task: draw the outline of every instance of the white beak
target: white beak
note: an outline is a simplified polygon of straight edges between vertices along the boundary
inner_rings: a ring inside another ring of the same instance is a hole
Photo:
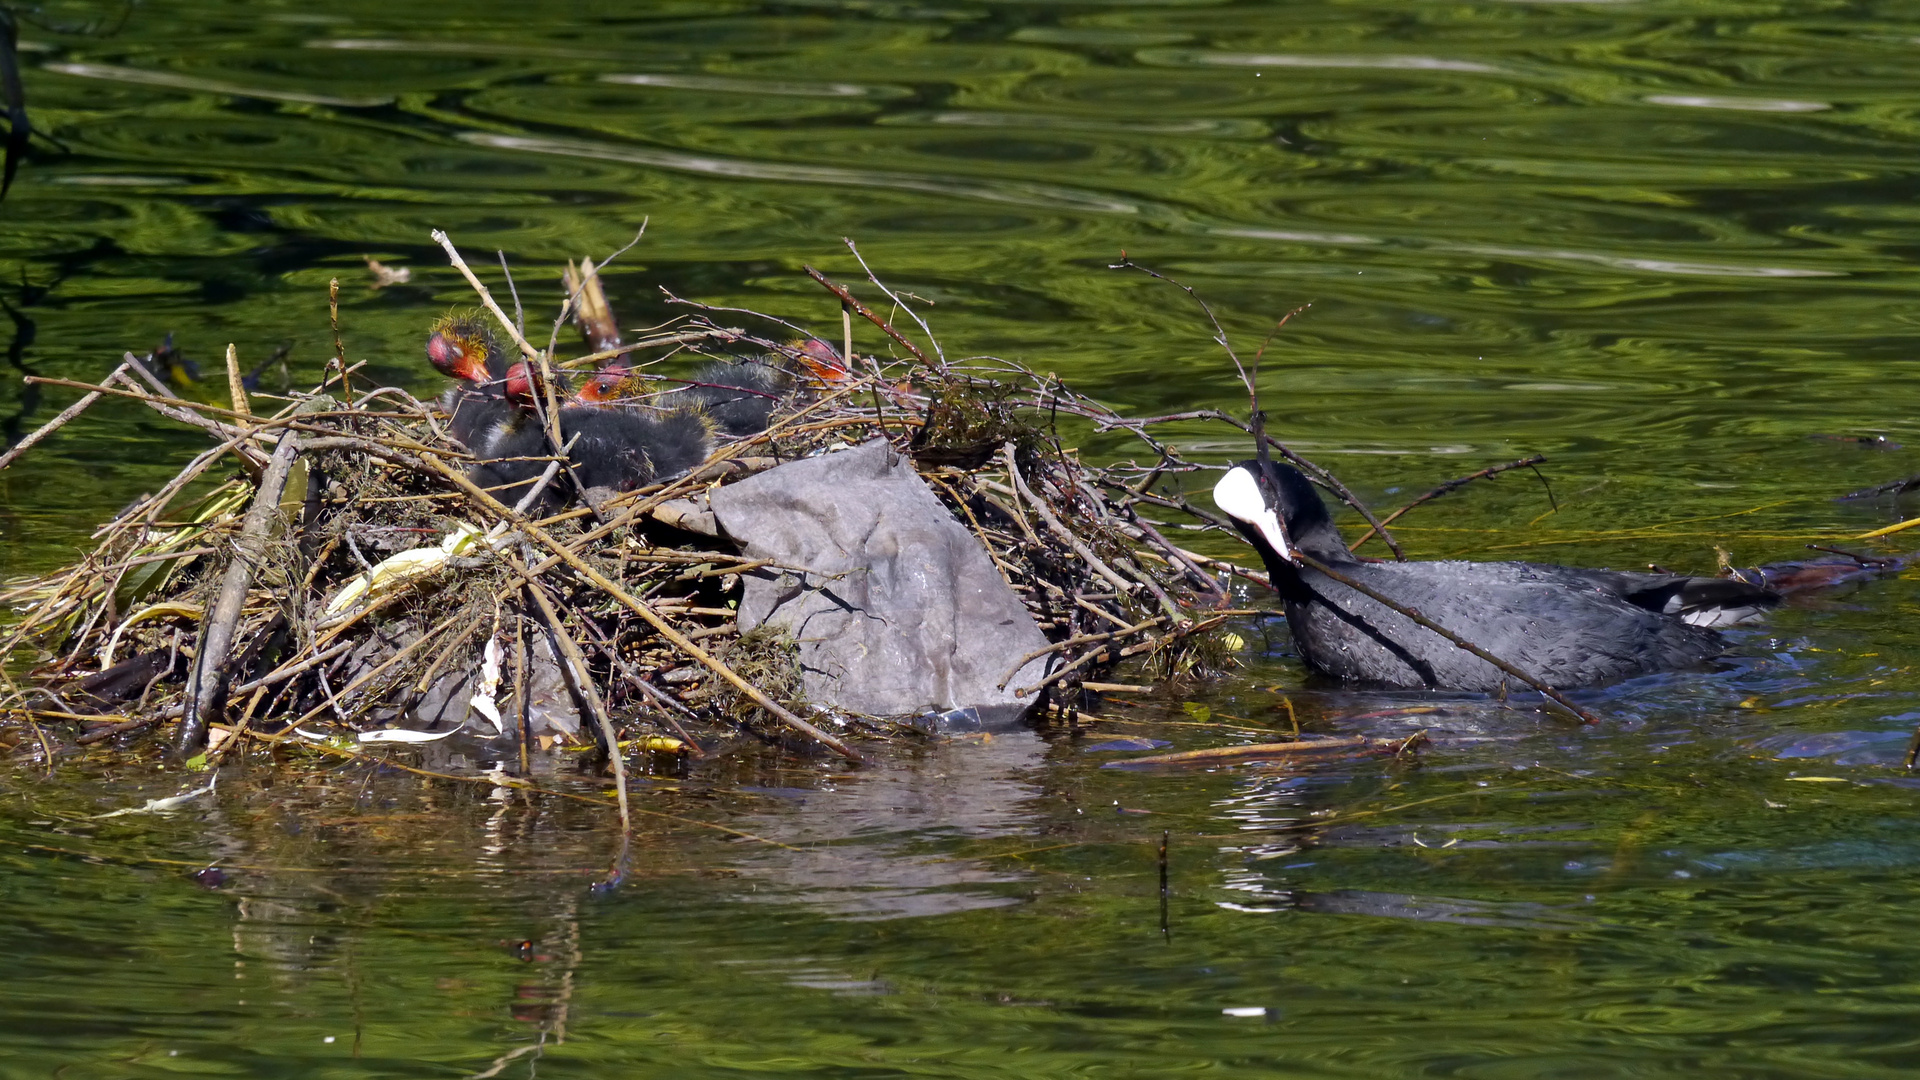
[[[1275,511],[1267,505],[1256,478],[1246,468],[1236,467],[1227,471],[1213,489],[1213,498],[1217,507],[1230,517],[1254,527],[1283,559],[1294,561],[1294,553],[1287,539],[1285,530]]]

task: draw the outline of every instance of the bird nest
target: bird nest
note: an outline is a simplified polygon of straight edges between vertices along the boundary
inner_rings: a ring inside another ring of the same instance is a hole
[[[361,367],[336,357],[310,393],[247,394],[229,350],[230,405],[182,400],[132,353],[100,384],[65,383],[86,396],[13,452],[23,451],[103,395],[133,399],[213,441],[167,484],[99,527],[92,551],[59,572],[11,584],[4,595],[19,616],[5,632],[4,735],[15,751],[48,760],[102,742],[127,752],[162,744],[185,759],[213,759],[289,740],[314,739],[361,754],[359,743],[424,739],[453,730],[502,741],[521,761],[565,742],[705,755],[737,742],[777,742],[859,757],[858,742],[901,733],[899,720],[831,712],[800,701],[790,642],[764,631],[741,635],[734,616],[747,557],[726,540],[688,528],[687,497],[832,448],[883,438],[909,458],[939,499],[980,542],[1045,634],[1055,661],[1040,687],[1040,709],[1067,713],[1123,671],[1131,686],[1206,675],[1232,662],[1218,630],[1232,614],[1224,575],[1240,570],[1175,546],[1145,509],[1196,510],[1153,489],[1163,477],[1192,468],[1140,425],[1022,366],[998,360],[947,361],[928,332],[916,343],[838,284],[813,271],[849,316],[827,339],[851,343],[851,319],[866,319],[887,336],[893,357],[853,356],[833,382],[798,380],[758,432],[728,439],[685,474],[591,499],[574,498],[557,455],[539,482],[567,498],[507,500],[473,482],[474,457],[448,433],[444,411],[399,389],[367,387]],[[668,298],[690,313],[620,348],[629,357],[692,352],[793,358],[779,319]],[[1147,461],[1093,466],[1064,446],[1054,423],[1063,416],[1084,427],[1133,430],[1152,452]],[[570,362],[529,344],[443,237],[449,255],[526,358],[553,373],[604,361],[605,347]],[[569,299],[561,317],[604,332],[611,321],[591,265],[569,272]],[[912,311],[874,278],[896,311]]]

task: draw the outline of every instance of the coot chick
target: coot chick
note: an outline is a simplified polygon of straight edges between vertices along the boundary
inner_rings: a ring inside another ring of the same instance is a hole
[[[429,361],[438,372],[457,381],[442,397],[442,404],[450,416],[450,431],[456,441],[476,456],[485,453],[483,445],[494,428],[509,419],[512,412],[503,388],[509,365],[482,314],[454,311],[433,323],[426,348]]]
[[[755,434],[767,428],[774,408],[795,386],[794,374],[765,358],[733,361],[718,361],[704,365],[693,373],[686,390],[674,397],[711,415],[717,429],[727,435],[736,437]]]
[[[1713,628],[1744,621],[1781,602],[1777,592],[1736,580],[1584,569],[1522,562],[1364,562],[1349,553],[1318,494],[1302,473],[1286,464],[1249,460],[1230,469],[1214,488],[1214,500],[1260,553],[1284,604],[1287,621],[1299,653],[1311,668],[1336,678],[1406,688],[1491,691],[1510,680],[1506,674],[1411,620],[1292,558],[1289,546],[1414,611],[1551,686],[1571,689],[1700,664],[1722,653],[1724,640]]]
[[[484,409],[485,427],[462,436],[458,424],[461,414],[455,412],[455,435],[480,460],[469,470],[469,479],[507,505],[514,506],[550,464],[552,452],[533,404],[532,385],[524,364],[514,364],[499,382],[497,396],[483,397],[478,413]],[[556,488],[550,485],[542,501],[542,508],[557,506]]]
[[[561,438],[573,446],[568,455],[582,487],[623,491],[679,476],[703,462],[711,450],[711,427],[706,417],[696,411],[680,410],[650,416],[636,409],[573,407],[563,409],[560,416]]]
[[[777,405],[803,388],[804,376],[797,376],[788,359],[797,360],[806,373],[820,384],[831,385],[845,380],[849,373],[837,350],[821,340],[808,338],[790,343],[791,356],[775,355],[713,361],[699,367],[685,380],[640,377],[631,369],[625,357],[617,357],[585,380],[577,396],[581,402],[606,405],[632,398],[648,398],[686,409],[698,409],[712,419],[714,429],[730,437],[743,437],[765,430]],[[662,390],[677,381],[680,388]]]
[[[556,508],[563,493],[576,483],[579,488],[624,491],[683,474],[706,459],[711,449],[711,424],[701,412],[684,410],[650,414],[638,408],[571,403],[561,406],[558,418],[560,445],[568,448],[568,473],[542,499],[542,509]],[[488,433],[475,453],[488,459],[476,466],[473,479],[508,504],[516,502],[550,462],[551,450],[534,404],[542,392],[539,375],[524,364],[514,364],[503,381],[509,416]]]

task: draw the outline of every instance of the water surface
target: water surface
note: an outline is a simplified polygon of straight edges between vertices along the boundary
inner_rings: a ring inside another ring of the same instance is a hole
[[[1832,496],[1920,468],[1915,456],[1829,435],[1913,444],[1914,67],[1920,18],[1902,4],[1356,2],[1336,4],[911,2],[654,5],[145,3],[130,12],[73,4],[22,30],[29,106],[49,133],[0,209],[0,293],[15,321],[14,369],[89,379],[169,333],[212,374],[228,341],[251,364],[285,343],[302,382],[330,355],[324,283],[340,276],[345,347],[382,382],[431,389],[419,344],[428,319],[469,295],[426,235],[444,227],[479,264],[504,251],[537,322],[556,303],[558,263],[646,237],[607,272],[614,305],[633,327],[671,316],[660,290],[827,326],[838,312],[799,265],[860,281],[847,236],[894,287],[921,297],[949,355],[1009,356],[1140,414],[1246,403],[1194,305],[1164,283],[1107,268],[1125,254],[1195,285],[1249,354],[1281,314],[1312,303],[1270,346],[1260,381],[1277,430],[1383,506],[1475,468],[1543,452],[1559,511],[1526,473],[1475,486],[1420,511],[1400,534],[1414,554],[1711,570],[1719,544],[1742,564],[1786,558],[1897,519],[1900,507]],[[1916,1067],[1916,793],[1901,765],[1916,720],[1915,581],[1899,575],[1795,605],[1737,639],[1724,670],[1650,678],[1590,696],[1607,722],[1586,730],[1492,702],[1338,691],[1306,680],[1278,622],[1249,623],[1243,676],[1134,705],[1106,702],[1098,723],[896,750],[865,771],[752,754],[650,784],[634,882],[608,897],[588,891],[612,852],[604,808],[346,766],[312,784],[256,767],[223,777],[219,796],[172,818],[90,816],[180,790],[183,777],[104,760],[6,776],[0,832],[10,978],[0,995],[0,1073],[10,1076],[1162,1075],[1205,1068],[1253,1076],[1903,1076]],[[107,403],[0,477],[0,568],[18,574],[67,559],[95,523],[203,447],[171,425]],[[1308,731],[1435,738],[1417,760],[1159,773],[1104,768],[1116,738],[1211,746],[1292,731],[1283,695]],[[73,395],[5,382],[0,417],[9,440],[47,419]],[[1235,458],[1242,441],[1197,425],[1173,436],[1198,457]],[[363,257],[413,268],[411,283],[373,290]],[[541,783],[585,795],[599,786],[558,766]],[[1166,834],[1171,888],[1162,925],[1156,847]],[[1088,455],[1133,453],[1115,438],[1085,439]],[[209,889],[188,875],[218,861],[227,880]]]

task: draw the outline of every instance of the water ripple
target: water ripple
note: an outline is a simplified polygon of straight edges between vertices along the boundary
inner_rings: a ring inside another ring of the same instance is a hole
[[[43,66],[44,70],[71,76],[208,93],[344,108],[373,108],[392,104],[395,99],[387,96],[340,96],[254,86],[163,71],[90,63],[50,63]]]
[[[1351,55],[1272,53],[1242,53],[1184,49],[1145,49],[1135,54],[1142,63],[1170,66],[1353,69],[1491,74],[1503,73],[1501,68],[1481,62],[1440,57],[1411,55]]]
[[[760,79],[699,75],[640,73],[615,73],[598,76],[603,83],[715,92],[811,97],[883,99],[911,96],[912,91],[904,87],[825,82],[806,82],[772,79]]]
[[[1010,204],[1100,214],[1141,215],[1143,204],[1062,186],[1009,181],[969,180],[830,166],[748,160],[565,139],[464,132],[458,137],[472,144],[504,149],[612,161],[717,177],[900,190]]]

